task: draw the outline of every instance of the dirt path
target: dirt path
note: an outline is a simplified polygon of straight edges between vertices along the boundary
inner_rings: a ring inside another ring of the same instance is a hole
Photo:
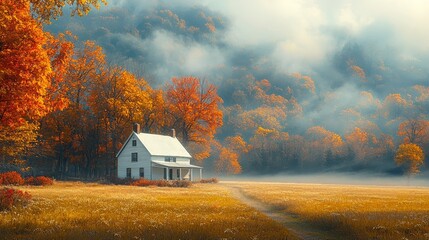
[[[266,215],[272,219],[280,223],[296,236],[301,239],[308,240],[315,240],[336,239],[336,238],[325,233],[320,232],[320,230],[317,230],[305,223],[296,216],[292,214],[288,214],[280,210],[276,210],[273,206],[268,205],[245,194],[239,187],[224,185],[229,188],[234,197],[244,203],[252,207]]]

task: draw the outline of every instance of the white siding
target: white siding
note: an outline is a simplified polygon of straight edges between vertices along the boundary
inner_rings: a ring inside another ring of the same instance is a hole
[[[152,178],[153,180],[157,180],[164,179],[164,168],[153,167],[152,170]]]
[[[153,161],[159,161],[164,162],[165,161],[165,157],[163,156],[152,156],[151,159]]]
[[[126,169],[131,167],[131,177],[135,179],[140,178],[139,173],[140,173],[139,169],[144,167],[144,172],[145,178],[150,179],[151,173],[151,167],[150,154],[142,144],[137,138],[134,133],[133,134],[122,150],[122,151],[118,157],[118,178],[126,178]],[[131,162],[131,153],[135,152],[139,153],[138,154],[138,162]],[[132,146],[132,140],[137,140],[137,146]]]
[[[178,162],[190,164],[190,159],[188,158],[181,157],[177,157],[176,160],[176,162]]]

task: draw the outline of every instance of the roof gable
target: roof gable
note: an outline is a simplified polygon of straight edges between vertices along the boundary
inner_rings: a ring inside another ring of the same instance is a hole
[[[180,142],[177,138],[174,138],[170,136],[161,135],[144,133],[140,133],[136,135],[140,141],[149,152],[153,156],[166,156],[183,157],[190,158],[192,157]]]

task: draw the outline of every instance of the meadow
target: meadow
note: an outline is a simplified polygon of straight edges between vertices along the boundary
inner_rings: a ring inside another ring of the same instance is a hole
[[[30,186],[22,186],[18,188],[29,192],[33,197],[31,203],[24,207],[13,208],[9,211],[0,212],[0,239],[256,239],[296,239],[282,225],[274,221],[252,208],[231,197],[229,190],[220,184],[195,184],[189,188],[170,188],[104,185],[94,183],[68,182],[57,182],[53,185],[40,187]]]
[[[298,239],[294,233],[315,230],[322,236],[334,236],[326,239],[429,239],[429,188],[393,187],[321,184],[273,183],[243,182],[225,182],[218,184],[195,184],[188,188],[148,187],[109,185],[75,182],[56,182],[51,186],[23,186],[17,187],[30,193],[33,197],[29,205],[0,212],[0,235],[2,239],[255,239]],[[286,227],[236,199],[236,191],[267,206],[274,211],[293,217],[297,229],[287,230],[290,223],[283,223]]]
[[[384,187],[370,186],[315,184],[266,183],[242,182],[233,182],[227,184],[239,188],[245,195],[272,206],[277,211],[281,211],[286,214],[296,216],[303,225],[310,225],[323,232],[332,233],[340,239],[425,239],[429,239],[429,188],[396,187],[388,186]]]

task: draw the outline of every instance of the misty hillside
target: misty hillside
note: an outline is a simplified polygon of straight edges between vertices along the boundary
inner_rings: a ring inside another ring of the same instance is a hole
[[[424,20],[424,15],[409,15],[406,10],[398,13],[404,6],[392,6],[389,11],[401,14],[395,17],[381,13],[375,4],[364,2],[351,5],[341,2],[329,5],[310,2],[302,3],[267,3],[260,1],[239,11],[234,11],[244,1],[213,3],[206,1],[170,3],[161,1],[142,4],[137,0],[111,4],[99,11],[93,11],[87,18],[76,18],[64,17],[46,28],[54,32],[69,29],[82,40],[95,40],[104,50],[109,60],[144,78],[154,86],[161,86],[175,76],[195,76],[216,85],[224,103],[224,125],[218,132],[218,139],[224,139],[229,136],[240,135],[249,143],[258,127],[288,134],[285,146],[272,146],[276,149],[278,161],[284,161],[284,155],[290,155],[292,142],[306,142],[308,148],[314,149],[312,141],[321,141],[333,134],[339,134],[347,146],[330,154],[329,143],[310,157],[316,162],[331,155],[339,162],[352,161],[346,158],[366,159],[364,165],[375,161],[393,167],[393,153],[397,145],[405,139],[397,134],[399,125],[406,120],[413,119],[427,120],[429,98],[427,55],[428,49],[424,40],[413,37],[421,35],[419,22]],[[353,134],[358,134],[357,129],[367,135],[359,150],[352,142]],[[281,169],[297,164],[297,160],[289,160]],[[258,168],[258,161],[253,160],[247,168]],[[300,150],[294,158],[305,158]],[[427,149],[427,132],[422,146]],[[274,157],[264,156],[265,162]],[[246,155],[245,160],[255,157]],[[285,11],[275,11],[278,7]]]

